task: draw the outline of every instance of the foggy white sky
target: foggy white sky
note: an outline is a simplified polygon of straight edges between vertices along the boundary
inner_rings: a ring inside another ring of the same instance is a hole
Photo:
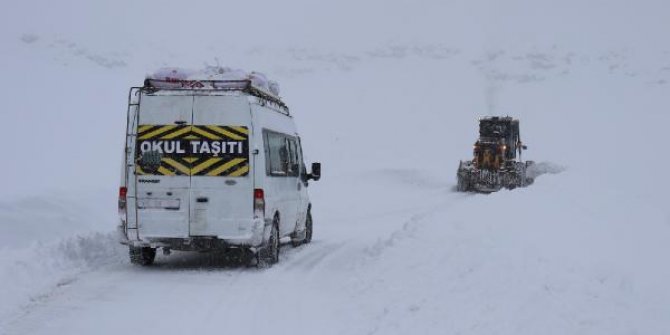
[[[58,2],[29,0],[4,4],[0,17],[0,38],[3,48],[0,58],[0,99],[5,103],[1,113],[3,123],[12,125],[0,134],[0,142],[5,145],[5,156],[22,163],[0,166],[3,175],[11,175],[4,194],[40,192],[45,189],[98,185],[112,188],[117,179],[128,87],[140,84],[147,71],[166,65],[198,67],[206,62],[268,72],[284,87],[289,103],[298,108],[305,100],[304,89],[312,86],[297,74],[309,74],[316,69],[326,72],[312,74],[309,80],[316,80],[329,71],[349,69],[354,64],[360,68],[371,66],[360,56],[389,45],[409,46],[434,45],[452,48],[467,55],[461,61],[470,65],[468,57],[478,57],[492,50],[543,50],[556,46],[563,52],[584,52],[596,56],[613,49],[655,57],[654,67],[669,66],[670,1],[576,1],[497,1],[493,0],[457,1],[356,1],[352,0],[321,2],[302,0],[272,1],[100,1],[66,0]],[[460,82],[474,80],[463,76],[483,75],[473,69],[463,73],[446,72],[440,84],[458,88]],[[485,86],[474,93],[484,107]],[[334,96],[342,96],[341,86],[327,86]],[[382,85],[373,90],[366,88],[367,94],[377,94],[385,89]],[[292,52],[306,50],[300,63]],[[423,80],[406,68],[404,74],[418,80]],[[332,71],[324,83],[334,79]],[[348,97],[354,105],[358,97]],[[41,168],[48,161],[50,169]],[[431,67],[431,62],[418,65]],[[254,59],[254,50],[261,50]],[[662,80],[653,76],[648,80]]]
[[[560,1],[540,0],[410,1],[406,0],[388,1],[317,1],[299,0],[277,1],[138,1],[78,1],[68,0],[56,2],[30,0],[10,3],[2,13],[2,30],[7,39],[25,32],[66,37],[91,44],[97,42],[103,46],[110,41],[130,41],[140,45],[150,42],[164,44],[176,48],[205,46],[219,43],[245,45],[271,44],[276,45],[327,45],[347,48],[390,41],[409,42],[442,42],[460,45],[480,45],[484,47],[509,43],[546,45],[555,43],[579,46],[634,44],[656,45],[668,39],[663,35],[670,29],[668,17],[670,3],[662,0],[629,1],[623,0],[566,0]]]

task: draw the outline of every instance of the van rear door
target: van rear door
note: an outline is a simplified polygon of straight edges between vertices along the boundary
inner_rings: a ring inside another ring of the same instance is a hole
[[[187,148],[192,119],[193,95],[185,91],[169,93],[171,95],[141,93],[135,153],[135,170],[137,218],[140,238],[153,237],[189,237],[190,193],[190,169],[187,159]]]
[[[253,216],[253,180],[250,170],[252,164],[249,154],[249,138],[251,130],[251,111],[247,96],[219,95],[195,96],[193,102],[193,136],[198,138],[191,141],[194,153],[191,168],[191,217],[190,236],[213,236],[232,237],[246,234],[250,228],[249,222]]]

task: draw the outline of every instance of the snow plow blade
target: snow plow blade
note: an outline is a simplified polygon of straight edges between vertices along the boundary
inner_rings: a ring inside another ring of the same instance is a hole
[[[461,161],[457,173],[457,191],[462,192],[469,192],[490,193],[498,191],[502,189],[513,189],[519,187],[524,187],[533,183],[533,178],[527,176],[527,168],[532,165],[533,161],[521,162],[513,162],[506,167],[496,171],[479,169],[475,168],[471,161]]]

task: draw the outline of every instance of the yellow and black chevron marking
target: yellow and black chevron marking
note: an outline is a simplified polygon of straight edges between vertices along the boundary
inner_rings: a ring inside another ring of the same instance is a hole
[[[139,125],[138,130],[136,152],[136,175],[179,175],[202,176],[226,176],[231,177],[246,176],[249,171],[249,129],[245,126],[209,125]]]

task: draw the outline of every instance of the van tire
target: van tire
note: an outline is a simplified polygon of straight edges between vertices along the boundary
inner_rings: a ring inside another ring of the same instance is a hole
[[[130,263],[139,265],[146,266],[153,264],[156,254],[156,249],[148,247],[129,247],[129,251]]]
[[[313,222],[311,214],[311,211],[308,211],[306,221],[306,235],[304,243],[306,243],[306,244],[311,242],[313,233]]]
[[[261,248],[257,252],[257,268],[268,268],[279,261],[279,254],[280,244],[279,233],[278,229],[279,221],[276,216],[273,222],[270,236],[267,245]]]
[[[313,225],[312,221],[311,210],[308,210],[305,221],[305,237],[301,240],[296,240],[292,239],[291,242],[294,247],[297,247],[303,244],[307,244],[311,242],[312,238],[313,230]]]

